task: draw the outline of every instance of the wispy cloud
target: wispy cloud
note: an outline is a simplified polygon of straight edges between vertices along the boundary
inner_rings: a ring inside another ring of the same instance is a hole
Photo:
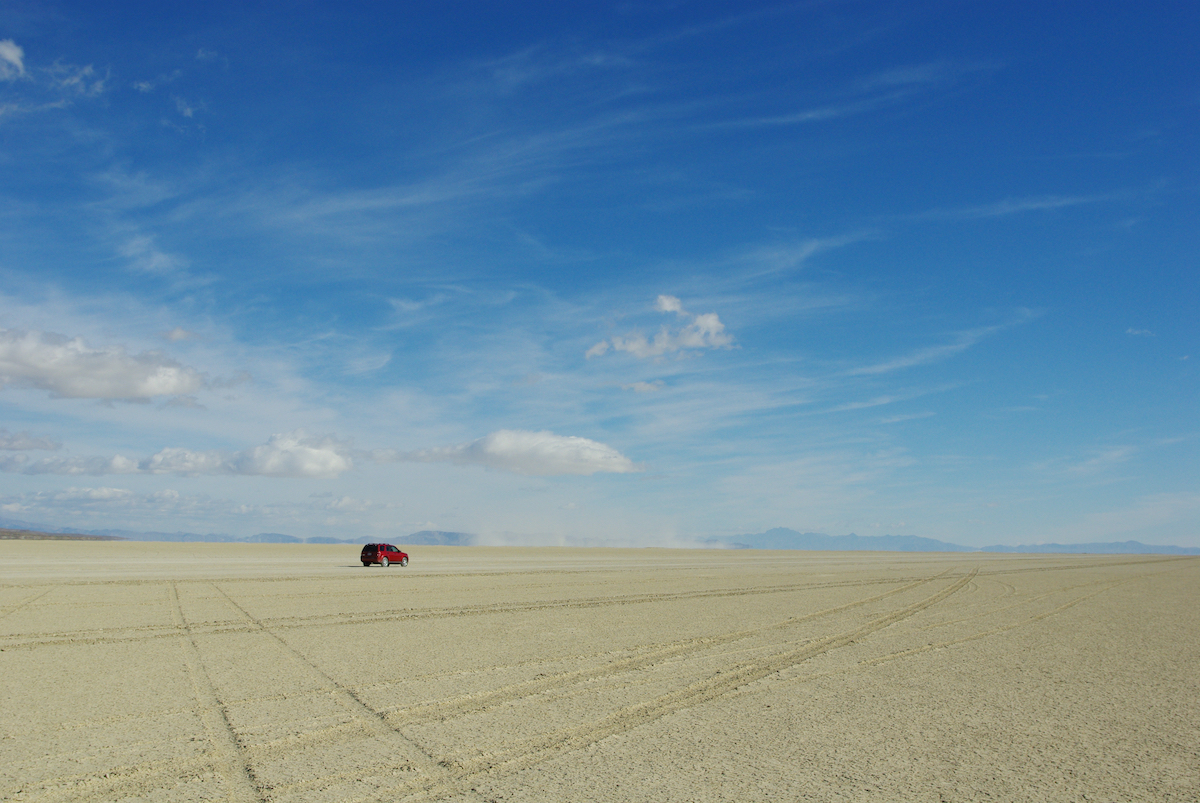
[[[628,69],[636,63],[627,53],[612,49],[592,49],[581,52],[554,52],[545,44],[522,50],[504,57],[484,63],[483,69],[490,74],[498,87],[506,91],[511,91],[523,86],[560,78],[585,70],[601,70]]]
[[[883,362],[851,369],[842,373],[846,376],[867,376],[885,374],[913,367],[937,362],[949,358],[970,348],[988,336],[1028,320],[1035,315],[1031,310],[1022,310],[1019,318],[1008,323],[968,330],[957,334],[953,343],[922,348],[901,356]]]
[[[0,450],[57,450],[61,448],[61,444],[46,438],[33,437],[29,432],[10,433],[7,429],[0,428]]]
[[[176,327],[168,331],[161,332],[159,336],[168,341],[173,342],[195,339],[199,336],[192,331],[186,330],[181,327]]]
[[[16,114],[28,114],[51,109],[65,108],[78,99],[95,98],[105,93],[108,87],[109,73],[99,71],[92,65],[80,65],[56,61],[47,66],[26,63],[25,50],[12,39],[0,40],[0,80],[10,83],[10,100],[0,105],[0,117]]]
[[[138,91],[144,94],[151,92],[158,87],[172,83],[177,80],[183,75],[182,70],[177,69],[169,73],[161,74],[154,79],[142,80],[133,83],[133,87]]]
[[[621,385],[622,389],[633,391],[637,393],[650,393],[657,392],[663,389],[664,385],[663,380],[655,380],[650,382],[640,381]]]
[[[110,458],[98,457],[50,457],[34,459],[23,454],[0,455],[0,471],[33,475],[91,475],[96,476],[116,474],[138,474],[138,467],[135,461],[118,455]]]
[[[1162,536],[1162,531],[1179,528],[1192,529],[1197,516],[1200,512],[1200,494],[1184,492],[1180,493],[1160,493],[1141,496],[1124,505],[1118,505],[1104,511],[1090,511],[1080,516],[1078,520],[1043,533],[1044,541],[1060,543],[1096,542],[1114,540],[1145,539],[1152,543]]]
[[[878,423],[887,424],[900,423],[905,421],[916,420],[931,417],[937,414],[932,411],[924,411],[926,412],[891,416],[880,419]]]
[[[934,209],[908,216],[914,220],[963,220],[995,218],[1041,211],[1049,211],[1103,202],[1112,200],[1115,196],[1108,194],[1101,195],[1069,196],[1039,196],[1023,198],[1012,198],[981,205]]]
[[[995,64],[958,64],[950,62],[937,62],[889,69],[865,77],[842,87],[839,99],[828,103],[773,115],[750,116],[708,124],[709,128],[753,128],[784,127],[824,122],[870,112],[900,104],[921,93],[928,92],[940,87],[948,87],[961,82],[967,74],[995,70]]]
[[[156,246],[154,238],[146,235],[137,235],[124,242],[118,249],[120,254],[130,260],[130,267],[135,270],[150,274],[163,275],[175,273],[186,269],[189,263],[184,258],[166,253]]]
[[[194,103],[190,102],[181,97],[176,95],[172,95],[172,99],[175,105],[177,112],[182,116],[189,119],[194,117],[196,113],[204,108],[204,104]]]
[[[883,374],[921,365],[937,362],[962,352],[976,343],[980,337],[969,334],[960,335],[956,343],[918,349],[907,354],[884,362],[850,369],[844,373],[848,376],[862,376]]]
[[[857,232],[840,236],[820,238],[810,238],[798,242],[773,244],[754,247],[737,255],[734,260],[744,266],[743,276],[748,277],[788,272],[801,267],[815,255],[871,239],[877,235],[866,232]]]
[[[91,65],[81,66],[57,62],[43,70],[49,77],[51,85],[67,96],[82,97],[96,97],[104,92],[109,77],[107,73],[102,75]]]
[[[25,75],[24,58],[24,50],[11,39],[0,40],[0,80],[14,80]]]
[[[1118,446],[1103,450],[1086,459],[1068,463],[1062,466],[1062,470],[1066,473],[1079,476],[1090,476],[1106,472],[1113,468],[1126,462],[1138,452],[1134,446]]]

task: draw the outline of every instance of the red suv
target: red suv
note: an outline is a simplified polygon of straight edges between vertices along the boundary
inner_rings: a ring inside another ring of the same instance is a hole
[[[380,543],[376,544],[368,544],[363,547],[360,558],[364,566],[369,566],[373,563],[377,563],[384,567],[388,567],[392,563],[397,563],[401,566],[407,566],[409,556],[393,545]]]

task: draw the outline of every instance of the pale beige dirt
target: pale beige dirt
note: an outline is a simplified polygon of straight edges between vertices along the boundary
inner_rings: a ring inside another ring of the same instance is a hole
[[[467,801],[958,801],[1196,801],[1200,793],[1200,558],[413,547],[410,567],[361,567],[355,546],[174,544],[0,541],[0,800]]]

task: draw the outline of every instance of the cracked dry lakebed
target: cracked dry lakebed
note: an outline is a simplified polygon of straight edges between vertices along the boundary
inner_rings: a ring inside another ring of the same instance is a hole
[[[0,543],[0,799],[27,801],[560,801],[968,801],[1195,801],[1200,788],[1200,558],[1151,556],[842,553],[635,549],[412,547],[409,567],[362,567],[356,546],[10,541]]]

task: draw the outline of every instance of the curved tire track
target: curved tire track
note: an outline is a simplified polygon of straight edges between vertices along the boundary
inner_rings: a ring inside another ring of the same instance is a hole
[[[542,735],[505,749],[484,754],[473,759],[440,762],[444,772],[417,783],[390,790],[385,796],[363,799],[406,800],[433,800],[469,792],[471,781],[482,776],[494,777],[515,773],[562,754],[577,751],[609,737],[651,723],[671,714],[718,699],[744,686],[827,652],[851,644],[940,602],[964,587],[976,577],[977,569],[933,595],[846,632],[816,640],[802,647],[720,671],[709,677],[647,702],[626,707],[595,722]]]

